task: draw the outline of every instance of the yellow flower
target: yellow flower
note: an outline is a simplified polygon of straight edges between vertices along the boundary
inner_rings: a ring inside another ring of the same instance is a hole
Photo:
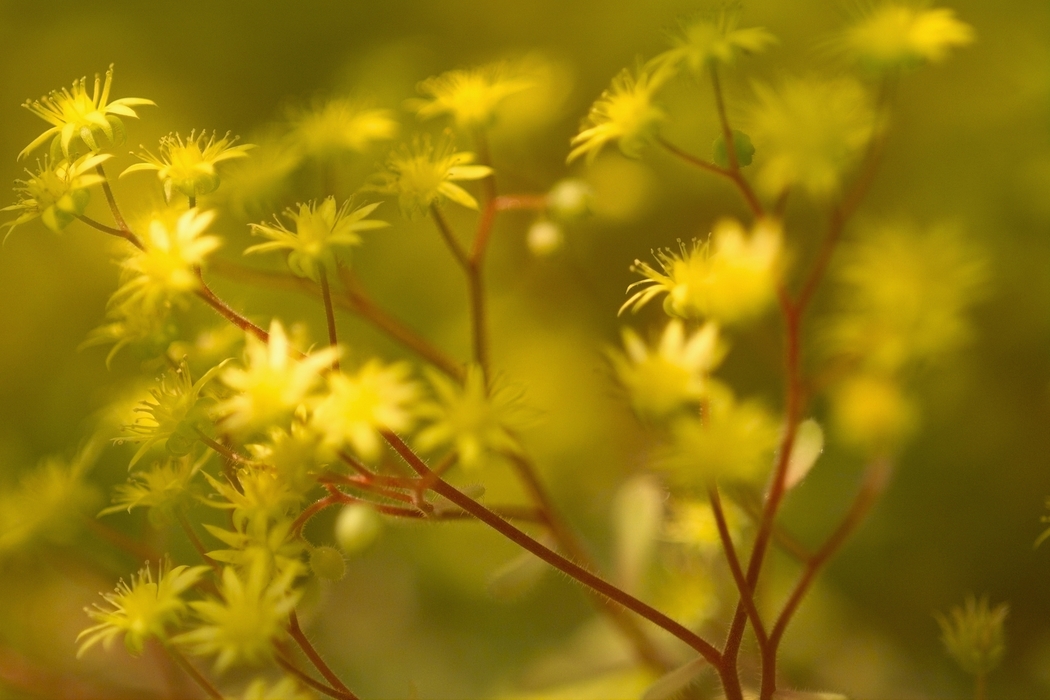
[[[443,140],[436,148],[432,143],[428,134],[415,138],[410,146],[405,145],[388,157],[387,170],[377,176],[378,184],[372,188],[381,193],[398,195],[401,209],[405,214],[415,211],[426,212],[430,207],[446,198],[466,207],[477,210],[479,206],[475,198],[455,182],[484,179],[493,173],[491,167],[472,164],[475,157],[473,153],[455,151],[451,140]]]
[[[741,225],[734,220],[724,219],[716,223],[708,245],[694,244],[690,251],[683,244],[678,254],[664,249],[655,254],[661,270],[638,260],[632,268],[647,278],[631,285],[629,289],[638,288],[620,309],[620,313],[628,309],[636,311],[656,297],[665,294],[664,309],[669,315],[687,318],[708,318],[727,324],[744,323],[757,317],[775,301],[782,251],[782,234],[779,225],[766,219],[757,222],[752,235],[747,237]]]
[[[113,296],[114,302],[137,301],[148,307],[160,307],[174,298],[197,290],[200,285],[197,270],[221,243],[218,237],[203,234],[215,218],[215,212],[193,209],[182,213],[172,228],[160,218],[153,219],[149,226],[147,238],[143,242],[145,250],[136,250],[122,263],[126,280]]]
[[[316,696],[305,690],[291,677],[286,676],[272,684],[263,679],[255,679],[250,682],[238,700],[314,700]]]
[[[192,495],[191,482],[211,455],[206,452],[201,459],[194,460],[188,455],[180,457],[172,457],[163,462],[153,465],[150,469],[132,474],[126,483],[115,486],[112,500],[113,505],[100,511],[100,516],[124,511],[128,512],[137,507],[149,508],[149,519],[155,524],[171,519],[172,509]]]
[[[298,211],[287,209],[285,215],[294,222],[295,232],[291,231],[279,220],[275,220],[275,225],[251,224],[253,233],[272,240],[246,248],[245,254],[284,250],[288,250],[288,265],[296,275],[318,280],[319,267],[335,265],[333,246],[357,246],[362,242],[358,232],[377,229],[389,226],[388,222],[367,218],[380,204],[375,203],[351,209],[351,200],[347,200],[341,207],[337,207],[334,197],[329,196],[319,205],[315,202],[298,204]]]
[[[653,418],[663,418],[688,405],[699,403],[707,394],[709,373],[719,365],[725,354],[725,348],[720,341],[717,325],[710,322],[688,336],[680,320],[671,320],[664,329],[654,353],[631,329],[624,329],[623,338],[626,354],[611,351],[610,356],[618,379],[628,392],[632,405],[640,415]]]
[[[237,393],[216,406],[216,413],[224,416],[223,425],[234,431],[250,431],[268,428],[288,418],[305,400],[318,381],[321,372],[329,367],[339,351],[330,347],[311,354],[305,360],[297,360],[290,356],[290,345],[282,325],[275,319],[270,326],[268,344],[250,335],[246,340],[246,362],[244,368],[233,366],[226,368],[221,376],[221,381]]]
[[[90,197],[89,188],[104,181],[103,177],[95,172],[96,166],[110,158],[109,154],[88,154],[72,162],[62,161],[51,161],[45,156],[43,164],[39,166],[36,174],[26,171],[29,176],[28,180],[19,180],[16,189],[20,200],[16,204],[4,207],[0,211],[21,211],[20,215],[15,219],[0,225],[9,227],[8,236],[17,226],[39,217],[45,226],[56,233],[61,231],[86,210]]]
[[[166,306],[152,306],[141,299],[111,298],[107,311],[107,322],[91,331],[80,347],[81,349],[98,345],[114,344],[106,356],[106,366],[109,367],[116,354],[125,347],[134,344],[139,346],[144,357],[156,357],[164,355],[179,331],[169,317]]]
[[[839,43],[862,67],[878,72],[896,68],[906,68],[943,61],[952,48],[968,45],[974,40],[973,28],[957,19],[952,10],[927,8],[896,2],[885,2],[865,13],[858,22],[844,31]]]
[[[840,438],[848,444],[872,451],[895,446],[914,431],[918,422],[918,412],[914,404],[903,392],[898,381],[886,376],[872,373],[852,377],[836,386],[831,393],[831,404],[833,423]]]
[[[1005,652],[1004,623],[1009,611],[1008,605],[1004,603],[991,607],[987,598],[976,599],[971,595],[966,600],[963,607],[953,607],[948,616],[936,614],[936,618],[941,628],[943,642],[948,652],[965,672],[978,676],[985,676],[999,665]]]
[[[662,466],[669,471],[671,478],[683,487],[704,487],[713,478],[753,482],[762,480],[771,465],[774,450],[779,440],[780,430],[776,422],[763,407],[753,402],[738,402],[727,389],[718,386],[718,390],[709,392],[702,420],[682,418],[672,426],[673,442],[671,449],[662,461]]]
[[[429,370],[428,376],[437,400],[425,401],[416,409],[416,415],[430,423],[418,433],[415,443],[421,451],[430,451],[450,444],[455,448],[460,463],[468,469],[480,466],[487,453],[519,453],[520,446],[513,433],[514,428],[521,426],[524,418],[520,404],[520,393],[504,386],[495,386],[491,392],[487,389],[483,372],[476,364],[468,367],[464,384],[460,385],[443,375]]]
[[[496,108],[503,99],[531,87],[531,81],[518,78],[507,77],[505,66],[497,64],[466,70],[454,70],[429,78],[418,85],[419,92],[430,97],[430,101],[418,100],[410,102],[420,118],[427,119],[447,113],[453,117],[457,125],[465,129],[475,129],[489,126],[494,121]]]
[[[702,74],[709,65],[716,63],[731,64],[738,54],[759,53],[778,40],[762,27],[738,28],[739,9],[723,10],[716,16],[700,16],[690,21],[681,23],[678,33],[672,37],[672,48],[654,58],[649,65],[675,71],[682,64],[695,74]]]
[[[826,197],[838,191],[842,174],[855,163],[876,130],[876,117],[868,97],[857,82],[847,79],[826,80],[812,79],[792,79],[776,90],[763,86],[756,87],[758,102],[752,117],[750,132],[760,157],[758,185],[773,197],[791,188],[801,189],[818,198]]]
[[[100,623],[81,632],[76,639],[84,638],[77,653],[78,658],[99,642],[108,649],[116,637],[123,633],[125,646],[130,653],[137,656],[142,653],[145,642],[152,637],[165,640],[168,627],[179,622],[187,610],[187,604],[181,597],[184,592],[196,584],[207,570],[207,566],[178,566],[169,570],[169,562],[164,562],[158,566],[158,577],[155,583],[148,563],[133,578],[130,586],[121,580],[112,594],[102,594],[110,609],[95,604],[94,609],[84,608],[88,615]]]
[[[910,362],[932,362],[965,343],[972,334],[967,312],[986,292],[988,273],[986,259],[949,228],[935,227],[925,231],[906,225],[885,225],[870,231],[842,251],[835,273],[839,286],[839,311],[826,327],[825,334],[828,350],[882,372],[894,372]]]
[[[133,410],[138,414],[132,423],[123,426],[125,430],[133,435],[127,440],[143,443],[132,459],[129,468],[133,466],[155,445],[163,441],[168,452],[177,456],[188,454],[199,438],[197,430],[210,428],[212,422],[208,412],[214,408],[214,400],[207,397],[202,400],[201,393],[206,384],[222,369],[223,363],[207,371],[201,378],[194,382],[185,358],[177,368],[170,370],[160,378],[158,387],[150,390],[151,399],[142,402]]]
[[[288,139],[292,149],[303,156],[314,157],[329,157],[345,151],[364,152],[373,142],[390,140],[397,134],[398,126],[390,110],[365,108],[346,98],[335,98],[294,115],[292,126]]]
[[[570,162],[587,153],[588,161],[593,161],[604,146],[612,142],[617,142],[622,153],[630,157],[638,157],[642,148],[656,136],[659,125],[668,117],[664,111],[653,103],[653,95],[668,75],[664,72],[640,69],[635,77],[629,69],[624,69],[612,82],[611,87],[604,91],[592,107],[581,130],[569,143],[573,148],[566,161]]]
[[[152,100],[137,98],[123,98],[108,102],[113,74],[113,65],[109,66],[103,86],[100,76],[96,73],[92,95],[88,96],[86,77],[72,83],[72,90],[65,88],[33,101],[28,101],[22,106],[53,125],[28,145],[19,155],[19,160],[44,143],[49,138],[54,137],[51,148],[53,160],[59,160],[59,154],[69,160],[77,144],[82,143],[90,152],[97,152],[104,144],[117,145],[125,139],[125,129],[119,117],[138,117],[133,107],[143,105],[155,105]]]
[[[177,134],[162,137],[160,144],[160,157],[156,156],[144,150],[139,156],[144,162],[131,165],[121,173],[121,177],[131,172],[154,170],[162,182],[166,199],[170,202],[174,189],[191,198],[210,193],[217,189],[219,182],[216,166],[220,162],[246,157],[248,151],[256,146],[252,144],[233,145],[237,139],[228,134],[217,140],[214,131],[209,138],[204,130],[198,136],[192,131],[185,141]]]
[[[365,459],[373,459],[379,455],[380,443],[379,431],[402,431],[410,428],[413,420],[410,404],[418,398],[418,386],[408,378],[412,368],[406,363],[385,364],[373,358],[352,375],[333,373],[329,376],[329,394],[317,404],[312,417],[312,422],[316,430],[324,436],[326,444],[335,449],[349,443],[356,452]]]
[[[232,567],[224,568],[220,588],[221,598],[190,603],[200,621],[199,627],[175,637],[175,642],[186,647],[195,656],[216,656],[215,669],[221,672],[235,663],[259,664],[268,661],[272,656],[274,642],[284,637],[287,620],[302,593],[293,589],[293,582],[299,572],[293,567],[274,577],[265,563],[259,560],[245,571],[243,577]]]

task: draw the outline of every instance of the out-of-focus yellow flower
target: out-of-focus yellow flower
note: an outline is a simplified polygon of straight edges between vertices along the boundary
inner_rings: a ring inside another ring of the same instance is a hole
[[[488,126],[493,122],[498,104],[507,97],[532,87],[532,83],[522,78],[508,76],[506,67],[500,63],[466,70],[454,70],[429,78],[418,85],[418,91],[430,100],[415,100],[410,103],[422,120],[445,114],[451,115],[456,124],[462,128],[472,130]]]
[[[671,504],[669,516],[664,526],[663,537],[669,541],[696,548],[705,552],[721,551],[721,541],[714,513],[709,502],[700,500],[674,499]],[[728,501],[723,501],[722,506],[731,537],[736,540],[742,531],[747,519],[734,504]]]
[[[46,458],[36,468],[25,473],[16,487],[4,489],[0,494],[0,561],[6,556],[40,541],[66,543],[85,517],[97,507],[99,496],[97,489],[86,479],[87,471],[97,458],[99,447],[98,442],[90,442],[71,462],[54,456]]]
[[[254,679],[246,688],[242,695],[238,696],[239,700],[313,700],[316,696],[302,688],[293,678],[286,676],[271,684],[263,679]]]
[[[455,447],[460,464],[469,469],[482,465],[487,453],[519,453],[521,448],[513,434],[514,429],[521,426],[525,418],[520,402],[521,393],[507,386],[494,386],[491,391],[487,390],[483,372],[476,364],[468,368],[464,384],[460,385],[445,376],[432,371],[427,373],[437,400],[421,402],[415,414],[430,424],[420,430],[414,443],[421,451],[429,451],[448,445]]]
[[[100,623],[82,631],[77,638],[81,643],[77,654],[78,658],[92,647],[101,642],[108,649],[116,637],[123,634],[126,648],[133,656],[141,654],[146,641],[151,638],[166,639],[168,627],[181,621],[187,611],[187,604],[182,598],[183,593],[197,583],[207,570],[207,566],[178,566],[170,569],[168,562],[158,565],[158,577],[155,583],[148,563],[133,578],[130,586],[121,579],[114,593],[101,594],[111,608],[107,609],[97,604],[93,608],[85,608],[88,616]]]
[[[842,355],[882,372],[894,372],[910,362],[931,362],[964,344],[972,334],[967,312],[987,291],[988,265],[984,257],[950,228],[934,227],[924,231],[909,225],[885,225],[866,232],[854,243],[843,249],[835,272],[839,285],[840,310],[826,328],[824,336],[829,353]]]
[[[476,156],[469,152],[456,152],[451,140],[444,140],[435,148],[428,134],[414,139],[411,145],[405,145],[391,154],[387,162],[387,170],[377,175],[378,184],[372,188],[381,193],[398,195],[401,210],[407,214],[414,212],[425,212],[433,205],[446,198],[468,208],[477,210],[479,206],[477,200],[455,182],[484,179],[494,172],[488,166],[472,164]]]
[[[319,267],[335,265],[334,246],[348,247],[358,245],[362,242],[359,232],[387,227],[389,222],[367,218],[380,204],[375,203],[351,209],[352,200],[347,200],[341,207],[337,207],[334,197],[329,196],[319,205],[315,202],[298,204],[298,213],[293,209],[286,210],[285,215],[294,222],[295,232],[291,231],[279,220],[275,219],[275,224],[251,224],[253,233],[268,238],[269,242],[254,245],[245,250],[245,254],[287,250],[289,268],[297,275],[317,280],[319,276]]]
[[[738,221],[724,218],[715,225],[709,244],[694,244],[690,251],[683,245],[679,253],[663,249],[655,254],[661,270],[638,260],[632,269],[647,277],[628,288],[638,288],[619,309],[636,311],[656,297],[665,294],[664,309],[669,315],[687,318],[709,318],[725,324],[743,323],[755,319],[774,302],[782,254],[782,233],[778,224],[769,220],[760,220],[749,238]]]
[[[198,135],[193,130],[185,141],[179,134],[171,134],[162,138],[160,142],[160,157],[145,150],[138,156],[146,162],[131,165],[121,173],[121,177],[131,172],[154,170],[162,182],[166,199],[170,201],[174,189],[191,198],[210,193],[217,189],[219,181],[216,165],[224,161],[247,157],[247,151],[256,147],[252,144],[234,145],[236,138],[228,134],[217,140],[214,131],[209,137],[204,130]]]
[[[122,263],[126,280],[113,296],[114,303],[141,301],[146,307],[159,307],[172,299],[199,289],[200,281],[196,270],[203,264],[208,256],[222,244],[217,236],[202,235],[215,218],[215,212],[193,209],[182,213],[172,227],[159,217],[152,220],[149,226],[148,235],[143,242],[145,250],[136,250]]]
[[[378,456],[381,444],[379,431],[401,431],[409,429],[413,423],[412,404],[419,396],[419,389],[416,383],[410,380],[411,367],[406,363],[385,364],[373,358],[353,374],[333,373],[329,376],[329,394],[317,404],[312,417],[312,423],[316,430],[324,436],[327,445],[336,450],[347,443],[364,459],[373,459]]]
[[[851,377],[834,388],[831,394],[831,403],[833,424],[840,439],[851,445],[871,451],[892,448],[914,431],[918,422],[918,411],[913,402],[905,396],[898,382],[890,377],[873,374],[863,374]]]
[[[125,484],[114,486],[113,505],[100,511],[99,516],[124,511],[128,512],[137,507],[149,507],[149,519],[155,524],[159,524],[166,519],[170,520],[173,509],[193,494],[192,481],[211,455],[206,452],[201,459],[193,460],[190,455],[179,457],[172,457],[145,470],[134,472]]]
[[[653,103],[654,93],[666,78],[668,73],[660,71],[654,72],[643,68],[638,70],[636,76],[628,69],[624,69],[593,105],[580,131],[570,142],[572,149],[567,159],[569,163],[586,153],[589,161],[593,161],[606,144],[616,142],[624,156],[638,157],[642,148],[656,136],[659,126],[667,117],[663,109]]]
[[[318,158],[331,157],[347,151],[360,153],[376,142],[389,140],[395,137],[399,127],[390,110],[367,108],[347,98],[335,98],[293,115],[291,130],[288,135],[288,142],[293,150],[303,156]]]
[[[320,436],[298,419],[292,421],[289,431],[276,426],[267,431],[267,437],[265,441],[245,446],[256,461],[273,468],[278,479],[286,483],[293,492],[302,493],[317,483],[313,475],[319,465]]]
[[[327,347],[309,355],[306,359],[298,360],[290,356],[290,345],[283,326],[276,318],[269,328],[269,342],[264,342],[250,335],[246,340],[246,361],[244,367],[233,366],[225,368],[220,380],[237,393],[216,405],[216,413],[224,416],[223,425],[234,431],[250,431],[269,428],[287,419],[306,399],[319,380],[320,372],[331,366],[333,359],[338,356],[338,348]]]
[[[91,331],[80,347],[81,349],[94,346],[113,344],[106,357],[107,368],[121,349],[130,345],[140,348],[145,357],[161,357],[168,349],[178,332],[178,327],[172,321],[165,307],[150,306],[142,298],[132,299],[122,299],[110,300],[106,322]]]
[[[719,386],[710,391],[705,403],[706,410],[701,419],[682,418],[672,426],[673,444],[661,463],[674,482],[685,488],[704,488],[712,478],[753,482],[762,480],[772,463],[772,456],[780,435],[780,429],[773,417],[760,405],[754,402],[738,402],[727,388]]]
[[[986,597],[977,599],[971,595],[966,599],[964,606],[951,608],[948,616],[936,614],[942,633],[942,641],[948,652],[965,672],[978,676],[985,676],[999,665],[1005,652],[1004,623],[1009,611],[1008,605],[1004,603],[992,607]]]
[[[906,68],[943,61],[952,48],[969,45],[975,39],[972,27],[958,20],[951,9],[929,8],[897,2],[884,2],[864,14],[857,22],[844,31],[839,41],[842,48],[864,68],[878,72],[899,68]]]
[[[56,233],[61,231],[86,210],[90,197],[89,188],[104,181],[103,177],[95,172],[96,166],[113,156],[106,154],[88,154],[72,162],[64,161],[51,161],[46,157],[35,174],[27,170],[28,180],[17,180],[18,202],[0,210],[21,212],[17,218],[0,226],[9,228],[8,235],[17,226],[39,217],[45,226]]]
[[[757,104],[752,115],[750,132],[760,157],[758,179],[759,186],[770,195],[776,196],[788,189],[799,189],[821,199],[837,192],[843,175],[857,160],[876,129],[876,116],[867,94],[857,81],[843,78],[834,80],[804,79],[789,80],[775,90],[765,86],[756,86]]]
[[[718,327],[710,322],[688,336],[681,320],[673,320],[665,327],[654,353],[631,329],[623,329],[623,341],[626,354],[611,352],[610,357],[618,379],[628,392],[633,407],[641,415],[651,418],[664,418],[686,405],[697,405],[707,393],[709,375],[722,361],[726,350],[719,338]]]
[[[702,74],[712,63],[731,64],[739,54],[759,53],[777,41],[775,36],[762,27],[738,28],[739,11],[735,9],[724,9],[716,16],[700,16],[680,24],[678,32],[672,35],[672,48],[654,58],[649,65],[673,71],[683,66],[695,74]]]
[[[294,579],[300,572],[293,567],[274,577],[264,561],[258,560],[242,574],[232,567],[224,568],[220,588],[221,599],[211,599],[189,603],[200,620],[199,626],[176,637],[174,641],[196,656],[216,656],[215,669],[221,672],[236,663],[257,664],[265,662],[272,657],[274,642],[284,637],[286,621],[302,594],[293,588]]]
[[[19,160],[52,137],[51,155],[54,162],[62,157],[69,161],[81,142],[92,154],[107,145],[117,145],[125,140],[124,126],[119,117],[138,117],[133,107],[156,104],[151,100],[140,98],[123,98],[108,102],[113,74],[113,66],[109,65],[103,86],[100,76],[96,73],[92,95],[88,95],[86,78],[74,81],[71,88],[53,91],[40,99],[25,102],[22,106],[53,125],[29,144],[19,155]]]

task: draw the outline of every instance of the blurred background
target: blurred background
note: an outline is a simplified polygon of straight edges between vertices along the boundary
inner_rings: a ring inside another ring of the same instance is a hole
[[[510,109],[491,139],[502,191],[542,192],[571,173],[587,180],[594,192],[593,217],[566,228],[564,247],[547,257],[533,256],[525,243],[528,215],[507,214],[496,227],[489,266],[494,363],[523,387],[540,418],[525,438],[560,506],[606,564],[611,560],[611,505],[622,482],[641,469],[642,435],[613,384],[602,349],[616,341],[630,264],[656,248],[704,234],[719,216],[747,214],[733,190],[651,149],[639,162],[608,154],[591,167],[563,164],[581,117],[617,72],[664,49],[666,29],[698,6],[685,0],[483,2],[479,0],[266,3],[0,2],[0,182],[23,174],[14,157],[43,126],[18,104],[116,64],[113,96],[153,98],[128,125],[130,148],[175,130],[216,129],[261,144],[298,109],[328,97],[353,96],[396,111],[406,137],[419,123],[403,106],[418,81],[446,70],[500,60],[521,61],[546,75],[542,94]],[[956,226],[988,256],[993,292],[975,312],[975,340],[964,352],[921,375],[922,432],[904,451],[885,497],[822,577],[785,641],[784,674],[795,687],[840,691],[854,698],[957,698],[969,695],[969,682],[944,653],[933,613],[959,603],[969,592],[1009,603],[1007,657],[990,684],[992,698],[1050,697],[1050,548],[1033,549],[1050,491],[1050,10],[1043,0],[953,0],[959,18],[975,27],[978,41],[943,64],[916,72],[903,82],[881,175],[858,215],[857,225],[889,219]],[[477,524],[413,527],[391,523],[368,550],[351,559],[345,580],[311,588],[304,621],[333,664],[362,697],[490,698],[546,672],[593,613],[583,595],[562,576],[548,575],[526,594],[501,602],[490,593],[490,575],[517,554],[512,546]],[[99,422],[101,412],[142,373],[137,358],[124,352],[107,371],[104,348],[76,349],[100,322],[117,278],[109,239],[76,223],[58,236],[34,222],[13,232],[0,254],[0,489],[10,488],[47,454],[72,455]],[[141,565],[84,528],[65,534],[66,542],[0,563],[0,698],[101,697],[99,687],[149,695],[162,685],[163,666],[151,655],[132,660],[121,648],[75,660],[75,635],[89,623],[81,609]],[[371,295],[456,357],[467,357],[465,287],[427,220],[400,221],[391,202],[378,211],[397,225],[371,235],[352,265]],[[840,71],[828,41],[849,18],[844,2],[750,0],[743,23],[766,26],[781,44],[726,75],[730,116],[744,115],[753,80],[774,82],[785,75]],[[863,466],[832,445],[784,511],[786,527],[807,543],[818,544],[845,508]],[[778,323],[773,319],[737,338],[726,376],[775,407],[780,401]],[[320,192],[306,170],[288,188],[248,200],[216,198],[224,212],[216,228],[227,239],[221,254],[233,260],[250,240],[246,225]],[[321,306],[216,279],[216,289],[255,319],[303,323],[302,337],[324,340]],[[674,118],[665,133],[687,148],[704,153],[716,133],[709,87],[682,85],[666,97]],[[341,316],[342,331],[356,356],[402,352],[354,318]],[[386,158],[382,144],[337,172],[337,189],[349,196]],[[138,176],[117,182],[117,194],[132,213],[160,197],[154,179]],[[106,487],[123,480],[127,461],[123,453],[103,455],[93,472],[101,509]],[[805,250],[821,233],[818,213],[792,207],[791,244]],[[519,498],[504,466],[482,475],[492,499]],[[107,522],[134,537],[146,526],[143,518],[117,515]],[[794,567],[773,559],[771,597]],[[332,538],[330,517],[310,525],[315,542]],[[456,211],[451,222],[467,232],[472,215]],[[101,195],[92,210],[105,219]]]

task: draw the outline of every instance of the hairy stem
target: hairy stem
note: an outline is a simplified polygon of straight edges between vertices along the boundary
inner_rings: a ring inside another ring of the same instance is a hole
[[[328,686],[316,680],[300,669],[291,661],[279,654],[275,657],[278,664],[305,684],[323,694],[341,700],[360,700],[357,696],[350,692],[345,692]]]
[[[468,256],[461,243],[456,239],[455,235],[440,209],[436,203],[431,205],[430,210],[431,216],[435,223],[437,228],[450,251],[458,264],[467,272],[470,267],[470,262]]]
[[[295,611],[290,612],[288,629],[289,633],[303,652],[318,671],[333,687],[350,696],[353,695],[326,663],[310,642],[301,628]]]
[[[723,549],[732,574],[746,612],[754,630],[761,649],[765,649],[768,638],[758,610],[754,600],[754,590],[747,582],[742,568],[728,527],[717,486],[712,483],[708,488],[709,499]]]

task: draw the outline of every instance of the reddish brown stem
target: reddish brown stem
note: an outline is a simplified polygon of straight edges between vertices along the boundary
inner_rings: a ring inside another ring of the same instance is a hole
[[[702,169],[726,178],[734,184],[752,212],[756,217],[764,215],[764,209],[761,203],[740,171],[723,168],[715,164],[697,157],[685,151],[661,137],[656,140],[667,151],[685,162]]]
[[[169,655],[206,693],[211,698],[215,700],[223,700],[224,697],[213,684],[190,663],[178,650],[171,646],[165,645],[164,647]]]
[[[183,512],[179,509],[175,509],[175,515],[181,527],[195,549],[201,557],[216,573],[221,575],[221,568],[219,564],[207,554],[206,549]]]
[[[357,696],[352,693],[341,691],[330,687],[312,678],[293,663],[282,655],[278,654],[275,658],[278,664],[305,684],[323,694],[341,700],[360,700]]]
[[[145,250],[143,245],[136,235],[128,231],[107,226],[84,215],[76,215],[77,219],[93,228],[113,236],[119,237],[129,242],[140,250]]]
[[[768,643],[763,648],[763,670],[760,700],[771,700],[776,690],[776,664],[779,645],[790,621],[814,580],[818,572],[837,551],[861,522],[884,489],[890,473],[890,464],[888,460],[881,458],[875,460],[866,470],[862,485],[850,508],[837,527],[824,543],[806,563],[803,573],[789,597],[769,636]]]
[[[87,527],[96,535],[104,539],[136,559],[141,561],[160,560],[162,555],[146,544],[137,541],[89,516],[84,516],[84,521]]]
[[[318,671],[333,687],[353,698],[353,693],[348,689],[326,663],[310,642],[301,628],[295,611],[290,612],[288,629],[289,633],[299,646],[303,652]]]
[[[708,486],[709,499],[723,549],[736,585],[759,644],[760,649],[765,649],[768,639],[762,620],[754,600],[754,590],[747,582],[742,568],[728,527],[717,486],[713,483]]]
[[[582,584],[607,597],[664,629],[694,649],[712,664],[718,666],[721,662],[721,653],[703,638],[659,611],[548,548],[443,480],[435,481],[433,490],[523,548]],[[425,463],[396,434],[384,432],[384,438],[411,468],[425,478],[432,473]]]

